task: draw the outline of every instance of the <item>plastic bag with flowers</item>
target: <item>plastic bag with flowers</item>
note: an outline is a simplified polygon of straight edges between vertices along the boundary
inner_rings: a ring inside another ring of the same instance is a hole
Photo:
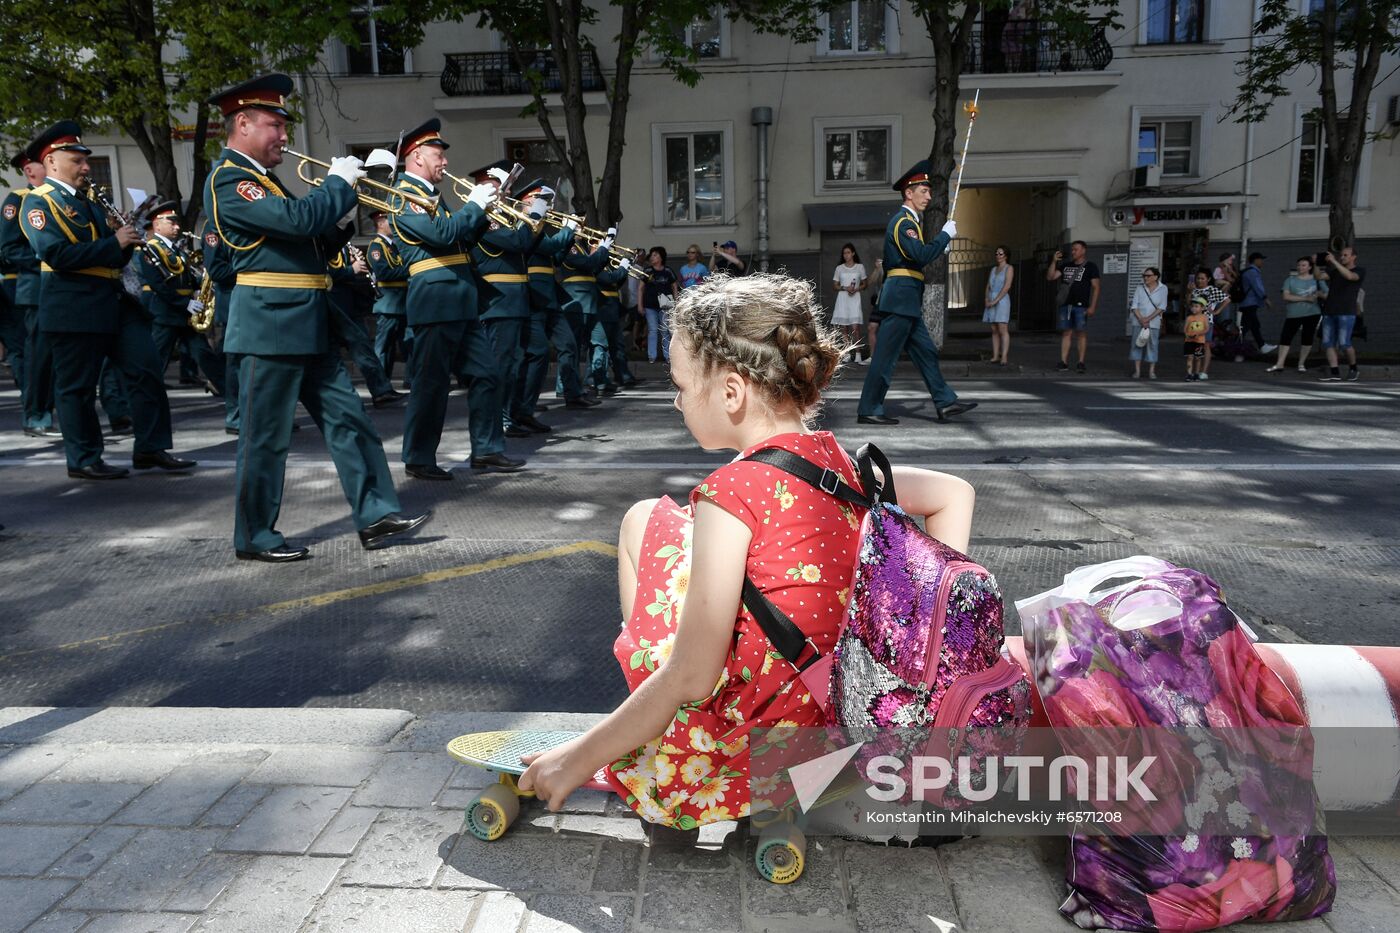
[[[1312,782],[1312,741],[1301,706],[1259,656],[1248,628],[1229,608],[1218,585],[1207,575],[1151,557],[1135,557],[1077,569],[1056,589],[1017,603],[1039,695],[1064,753],[1088,760],[1151,761],[1143,779],[1149,794],[1122,798],[1097,790],[1079,797],[1101,812],[1111,809],[1124,816],[1110,835],[1075,827],[1067,869],[1068,896],[1060,911],[1081,928],[1181,932],[1215,929],[1232,923],[1299,920],[1327,913],[1335,895],[1335,874],[1323,832],[1322,812]]]

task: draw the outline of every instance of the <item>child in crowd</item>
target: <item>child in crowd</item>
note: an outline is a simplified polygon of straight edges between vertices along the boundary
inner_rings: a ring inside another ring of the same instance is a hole
[[[741,459],[761,449],[776,448],[796,453],[860,489],[857,471],[831,432],[810,429],[824,390],[838,368],[845,345],[822,321],[822,311],[812,284],[782,275],[758,274],[742,278],[716,277],[682,291],[672,315],[671,377],[676,389],[675,405],[700,448],[738,450],[741,457],[714,471],[692,491],[684,508],[667,498],[638,501],[622,520],[619,543],[619,583],[623,628],[613,647],[632,695],[592,730],[562,746],[528,758],[520,788],[534,791],[555,811],[602,767],[613,787],[644,819],[682,830],[750,813],[750,734],[753,730],[823,725],[823,715],[791,664],[781,658],[740,599],[745,575],[796,624],[821,654],[832,651],[843,622],[858,545],[861,512],[776,467]],[[912,468],[895,468],[895,482],[904,510],[926,516],[927,532],[961,551],[968,545],[974,496],[971,485],[953,476]]]
[[[1210,314],[1209,301],[1205,296],[1197,295],[1191,299],[1190,307],[1184,323],[1184,352],[1186,360],[1186,381],[1197,381],[1203,373],[1206,360],[1207,343],[1210,330]]]

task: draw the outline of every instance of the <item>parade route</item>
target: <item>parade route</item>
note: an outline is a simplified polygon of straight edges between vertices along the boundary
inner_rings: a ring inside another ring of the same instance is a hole
[[[139,473],[119,483],[82,484],[63,476],[60,445],[11,433],[0,448],[0,546],[7,625],[0,635],[0,706],[318,706],[356,708],[603,711],[625,694],[610,647],[618,627],[614,547],[619,517],[637,498],[666,494],[680,499],[727,456],[696,449],[673,409],[658,366],[650,383],[591,412],[545,411],[554,433],[510,445],[531,467],[516,475],[475,474],[466,467],[465,396],[452,396],[443,458],[461,462],[451,485],[406,480],[396,462],[401,412],[374,410],[407,511],[434,508],[434,520],[416,539],[383,551],[361,551],[321,439],[304,412],[292,445],[280,529],[313,550],[312,560],[283,567],[233,561],[231,481],[235,438],[223,434],[220,404],[190,390],[172,390],[177,450],[202,462],[188,477]],[[1146,552],[1207,571],[1222,583],[1234,607],[1272,641],[1396,645],[1400,548],[1393,539],[1400,432],[1393,425],[1400,384],[1378,381],[1336,385],[1221,378],[1207,386],[1103,378],[1029,376],[958,381],[958,391],[982,407],[949,425],[932,423],[930,403],[912,373],[900,373],[889,407],[906,420],[895,428],[856,426],[852,377],[838,384],[824,418],[849,448],[873,440],[894,460],[965,474],[979,492],[972,551],[998,575],[1008,603],[1052,586],[1074,566]],[[17,419],[15,392],[0,393],[0,419]],[[110,462],[129,460],[130,440],[108,441]],[[1020,631],[1008,608],[1007,631]]]

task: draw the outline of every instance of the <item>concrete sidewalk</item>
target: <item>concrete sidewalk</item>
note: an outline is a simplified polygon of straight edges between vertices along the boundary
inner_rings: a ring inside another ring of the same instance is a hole
[[[805,875],[789,887],[768,884],[752,869],[752,846],[744,826],[713,826],[685,847],[645,828],[618,800],[597,792],[578,792],[565,813],[554,815],[531,803],[504,839],[487,845],[460,833],[463,808],[486,773],[454,764],[442,747],[463,732],[507,728],[584,729],[595,715],[441,713],[418,718],[399,710],[120,708],[100,709],[0,708],[0,932],[233,930],[254,933],[355,930],[365,933],[462,931],[861,930],[986,931],[990,933],[1068,933],[1075,928],[1055,912],[1062,895],[1065,843],[1058,839],[971,839],[938,848],[899,849],[812,839]],[[1338,904],[1327,918],[1281,927],[1289,933],[1394,931],[1400,923],[1400,838],[1332,839],[1339,884]]]

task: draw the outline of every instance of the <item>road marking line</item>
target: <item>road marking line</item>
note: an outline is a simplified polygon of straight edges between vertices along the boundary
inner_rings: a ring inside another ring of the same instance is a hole
[[[0,663],[39,653],[109,645],[119,640],[152,634],[195,622],[210,625],[239,621],[258,616],[300,609],[318,608],[353,599],[381,595],[427,584],[457,579],[535,562],[587,552],[613,557],[617,555],[617,547],[598,541],[584,541],[571,544],[496,558],[477,563],[435,570],[391,580],[296,598],[216,615],[201,619],[187,619],[96,637],[59,645],[27,649],[0,656]]]

